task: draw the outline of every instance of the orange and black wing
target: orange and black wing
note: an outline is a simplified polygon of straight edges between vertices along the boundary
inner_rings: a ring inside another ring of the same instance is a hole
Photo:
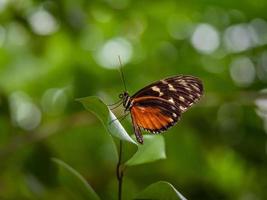
[[[133,99],[133,104],[130,110],[131,115],[135,134],[137,139],[139,143],[143,143],[143,139],[140,130],[140,128],[153,133],[160,133],[166,130],[170,127],[174,125],[180,118],[181,113],[179,108],[175,104],[163,99],[156,97],[141,97]]]
[[[140,129],[141,128],[150,132],[155,133],[159,133],[166,130],[180,120],[181,114],[198,101],[203,94],[203,86],[201,80],[197,78],[192,76],[187,76],[181,75],[167,78],[153,83],[145,87],[136,93],[131,97],[131,103],[132,105],[130,109],[133,124],[136,137],[139,143],[143,143],[143,140]]]

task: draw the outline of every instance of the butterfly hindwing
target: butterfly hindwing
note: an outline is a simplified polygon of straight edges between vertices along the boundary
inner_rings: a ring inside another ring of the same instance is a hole
[[[147,96],[145,97],[141,97],[133,99],[133,104],[131,108],[131,113],[134,124],[143,129],[149,131],[153,133],[159,133],[167,129],[175,124],[180,118],[180,110],[175,104],[168,101],[164,99],[162,99],[158,97],[151,97]]]

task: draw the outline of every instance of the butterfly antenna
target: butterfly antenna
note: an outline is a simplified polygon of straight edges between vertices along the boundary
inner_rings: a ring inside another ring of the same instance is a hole
[[[112,104],[108,104],[107,106],[109,107],[116,106],[116,105],[121,103],[121,99],[118,100],[118,101]]]
[[[120,68],[119,69],[121,77],[124,87],[124,91],[127,91],[125,82],[124,75],[122,69],[122,64],[120,56],[118,56],[118,59],[120,64]]]

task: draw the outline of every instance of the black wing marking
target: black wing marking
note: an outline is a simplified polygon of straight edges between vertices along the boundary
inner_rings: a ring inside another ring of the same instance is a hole
[[[203,85],[200,79],[196,78],[197,77],[182,75],[178,75],[180,76],[175,76],[171,77],[158,81],[155,82],[147,86],[135,93],[132,97],[133,98],[143,97],[147,96],[154,97],[158,97],[164,99],[173,103],[179,108],[180,112],[184,112],[196,102],[198,101],[203,94]]]

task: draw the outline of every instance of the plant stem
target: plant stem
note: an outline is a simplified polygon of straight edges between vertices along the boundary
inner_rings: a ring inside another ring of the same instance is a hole
[[[117,166],[116,173],[117,171],[118,187],[118,200],[122,200],[122,191],[123,175],[123,171],[121,163],[122,159],[122,140],[120,140],[119,145],[119,156]]]

